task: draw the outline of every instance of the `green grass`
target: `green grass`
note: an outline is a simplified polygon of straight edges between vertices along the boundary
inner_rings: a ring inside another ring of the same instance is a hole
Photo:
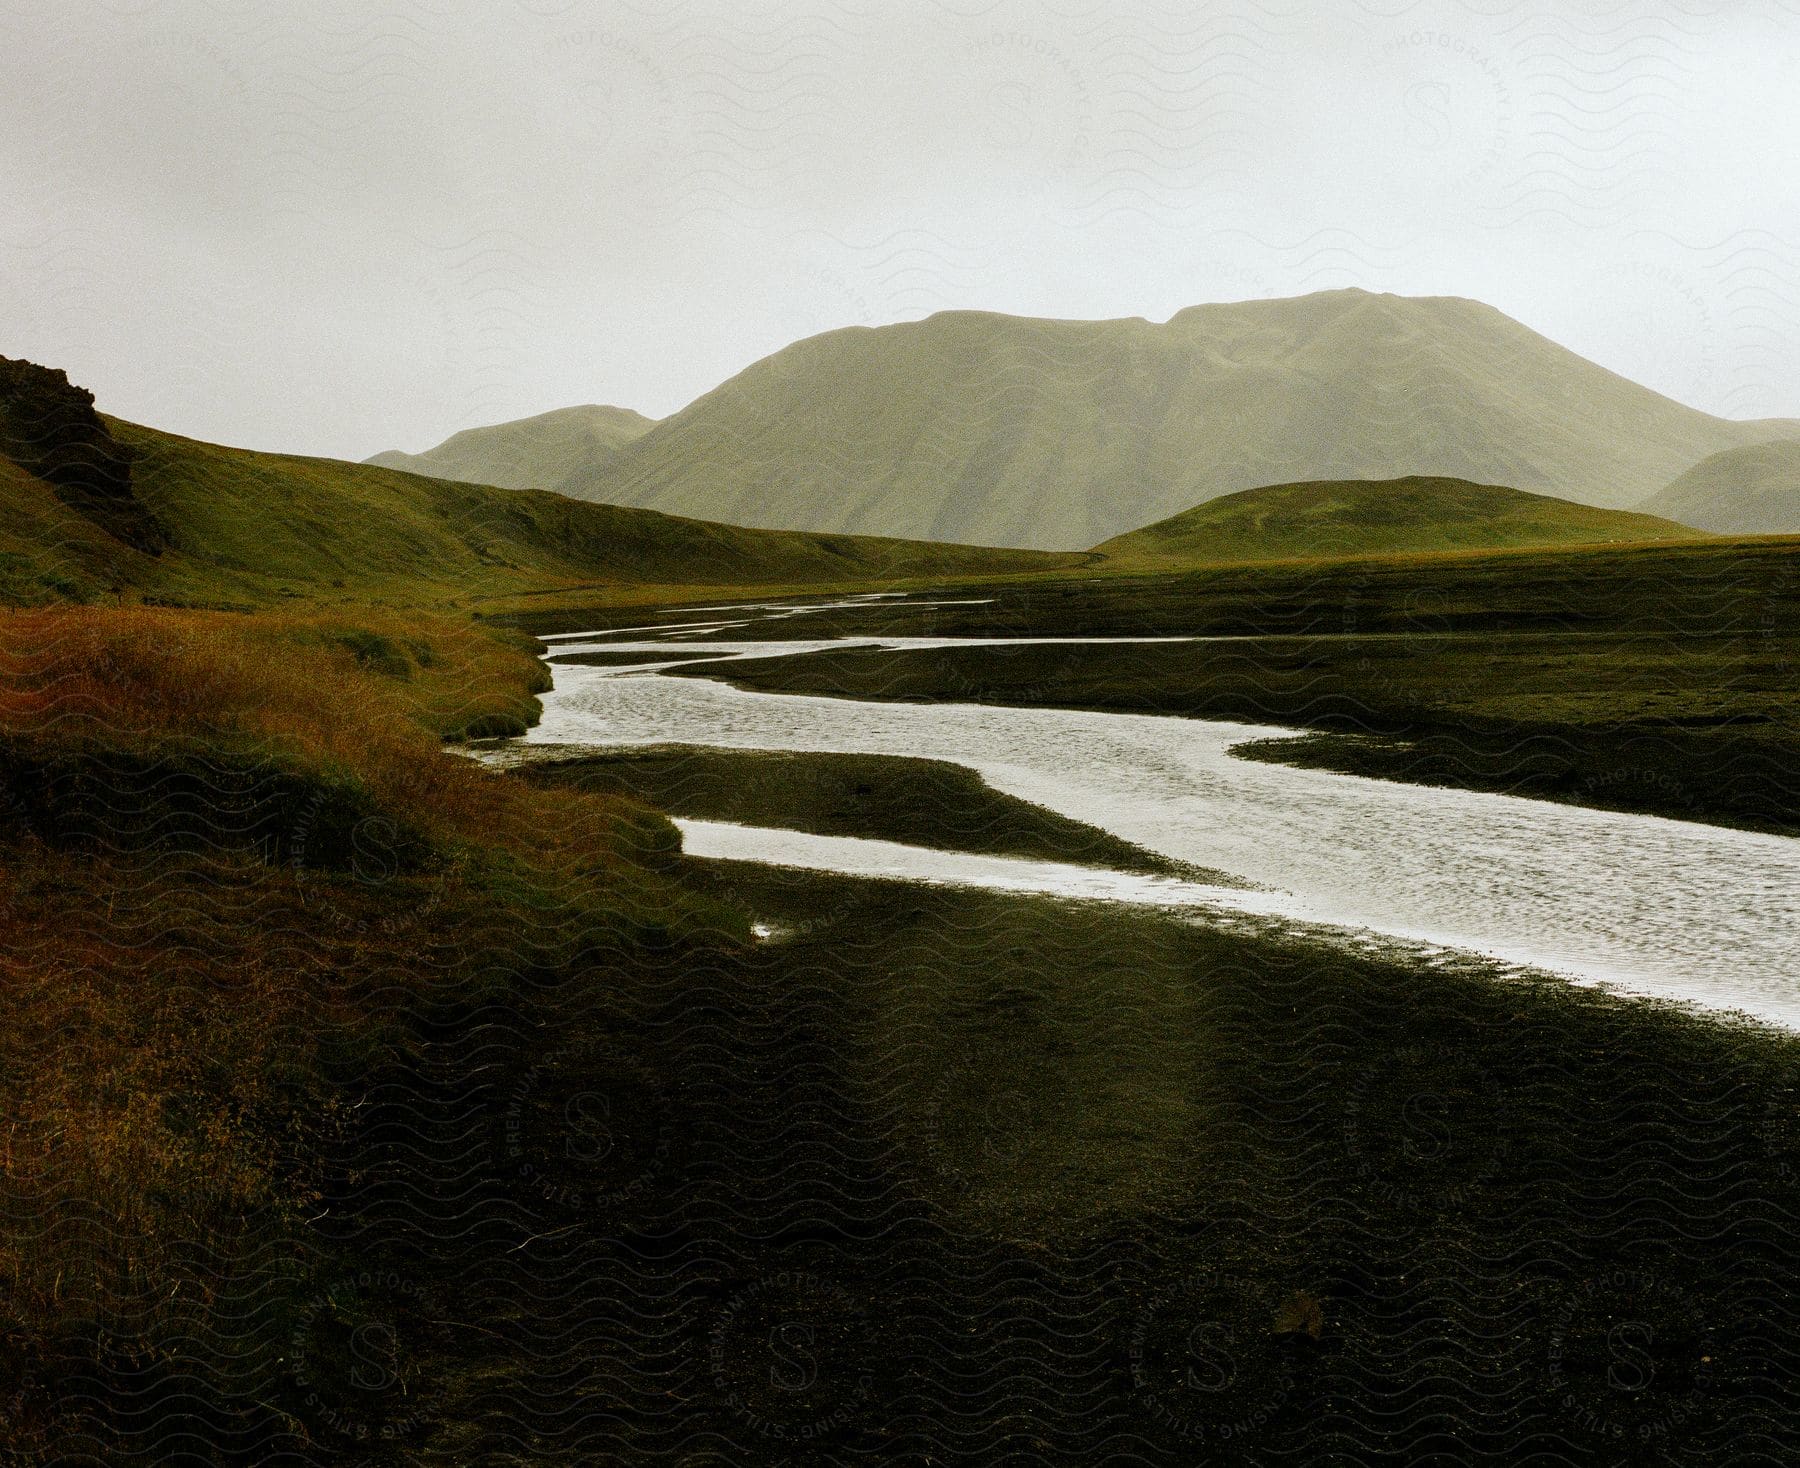
[[[665,598],[684,588],[878,584],[893,579],[1018,571],[1072,564],[1081,558],[869,538],[748,530],[566,499],[555,494],[448,482],[378,467],[220,447],[107,418],[108,428],[139,455],[133,475],[137,496],[167,528],[173,544],[158,557],[130,549],[63,505],[48,486],[9,462],[0,461],[0,599],[16,604],[139,598],[182,604],[254,607],[289,601],[380,601],[399,606],[473,605],[552,593],[565,600],[617,598],[657,586]]]
[[[528,763],[519,772],[528,782],[636,798],[672,815],[798,830],[819,834],[870,837],[926,847],[1166,873],[1180,865],[1095,828],[992,789],[974,771],[942,761],[857,754],[813,754],[666,746],[617,750]]]
[[[157,574],[153,558],[120,542],[61,501],[47,483],[0,456],[0,606],[71,600],[90,600],[116,592]]]
[[[748,531],[646,512],[578,502],[540,491],[499,489],[430,479],[382,468],[216,447],[115,422],[115,433],[139,450],[138,492],[171,529],[178,553],[151,584],[176,589],[217,587],[253,596],[273,590],[329,599],[337,592],[425,602],[588,585],[830,583],[986,569],[1010,570],[1055,563],[1026,554],[843,537]]]
[[[1329,481],[1274,485],[1225,496],[1101,544],[1094,549],[1119,562],[1194,564],[1295,559],[1322,559],[1385,554],[1700,539],[1692,528],[1648,515],[1601,509],[1550,496],[1457,479],[1414,476],[1396,479]]]

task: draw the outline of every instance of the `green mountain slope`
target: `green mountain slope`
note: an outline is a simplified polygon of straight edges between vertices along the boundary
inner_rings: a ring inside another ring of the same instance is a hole
[[[1095,549],[1116,560],[1183,563],[1228,562],[1623,542],[1697,539],[1694,529],[1645,514],[1600,509],[1552,497],[1458,479],[1416,476],[1389,480],[1329,481],[1274,485],[1220,497],[1178,515],[1103,543]]]
[[[1581,358],[1487,306],[1463,299],[1383,296],[1354,291],[1191,308],[1168,320],[1056,321],[950,311],[916,323],[835,331],[797,343],[754,365],[645,434],[604,468],[564,483],[570,494],[744,524],[1047,548],[1089,546],[1222,494],[1273,483],[1434,475],[1511,485],[1611,507],[1631,506],[1708,452],[1796,432],[1793,424],[1733,423],[1687,408]]]
[[[628,409],[597,404],[558,409],[535,417],[461,431],[436,447],[417,455],[391,450],[375,455],[365,463],[445,479],[518,489],[529,488],[557,489],[573,476],[589,474],[603,468],[625,447],[654,427],[655,421]]]
[[[54,483],[26,449],[0,444],[0,601],[17,604],[133,593],[175,602],[264,602],[286,596],[369,598],[419,604],[574,587],[621,585],[695,586],[837,584],[908,577],[1011,572],[1069,565],[1087,558],[869,538],[751,530],[575,500],[545,491],[500,489],[332,460],[262,453],[206,444],[103,416],[89,409],[87,453],[105,452],[129,468],[129,479],[96,507],[94,485]],[[83,408],[85,395],[63,382],[60,389]]]
[[[1646,513],[1664,516],[1701,529],[1730,534],[1800,534],[1800,439],[1789,439],[1721,452],[1706,458],[1640,505]]]
[[[104,588],[132,584],[155,571],[156,562],[148,555],[127,545],[63,503],[47,483],[5,457],[0,457],[0,604],[32,603],[65,598],[84,599]]]

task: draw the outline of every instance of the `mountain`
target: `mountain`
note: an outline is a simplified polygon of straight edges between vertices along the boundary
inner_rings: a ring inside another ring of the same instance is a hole
[[[1726,422],[1672,401],[1575,355],[1488,306],[1459,298],[1414,298],[1347,291],[1185,309],[1167,322],[1042,320],[957,310],[907,324],[833,331],[797,343],[750,367],[645,434],[602,468],[572,476],[560,487],[578,496],[749,525],[1054,549],[1088,546],[1227,493],[1273,483],[1431,475],[1507,484],[1610,508],[1633,505],[1709,452],[1800,432],[1800,424]]]
[[[573,476],[590,474],[603,468],[625,447],[654,427],[655,421],[628,409],[597,404],[564,408],[533,417],[461,431],[436,447],[416,455],[392,449],[371,457],[365,463],[445,479],[519,489],[528,488],[556,489]]]
[[[1095,547],[1114,560],[1182,563],[1247,561],[1701,538],[1689,527],[1645,514],[1600,509],[1548,496],[1450,478],[1416,476],[1387,480],[1327,481],[1274,485],[1227,495]]]
[[[1706,458],[1640,505],[1646,513],[1664,516],[1698,528],[1730,534],[1800,534],[1800,439],[1787,439],[1720,452]]]
[[[580,501],[544,491],[501,489],[332,460],[254,452],[194,441],[93,412],[91,396],[49,369],[9,361],[0,372],[0,605],[136,595],[160,601],[252,604],[286,596],[389,598],[415,604],[614,583],[700,586],[841,584],[892,578],[1017,572],[1086,562],[1086,558],[870,538],[753,530]]]

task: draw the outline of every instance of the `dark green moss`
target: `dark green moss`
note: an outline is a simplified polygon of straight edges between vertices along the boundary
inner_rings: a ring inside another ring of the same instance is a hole
[[[1092,827],[995,790],[967,768],[941,761],[855,754],[812,754],[667,746],[613,751],[524,766],[521,774],[534,782],[635,796],[677,816],[775,826],[827,835],[871,837],[936,848],[1079,863],[1150,872],[1188,872],[1189,868]]]
[[[388,676],[404,679],[412,678],[416,659],[410,650],[386,635],[366,630],[352,630],[333,634],[330,640],[352,652],[360,666]],[[411,647],[423,649],[426,655],[423,665],[429,665],[429,648],[421,643],[414,643]]]
[[[0,454],[52,485],[64,504],[125,545],[155,556],[168,545],[168,531],[136,494],[133,472],[136,456],[130,447],[116,438],[95,411],[93,393],[70,383],[64,371],[0,356]]]
[[[573,993],[536,1032],[556,1040],[503,1068],[491,1091],[530,1173],[511,1181],[524,1257],[498,1252],[446,1303],[448,1361],[424,1387],[432,1427],[418,1461],[478,1457],[519,1426],[480,1414],[483,1402],[519,1401],[545,1338],[571,1339],[570,1372],[610,1371],[622,1384],[603,1433],[615,1461],[658,1462],[672,1433],[707,1433],[734,1463],[833,1463],[866,1453],[929,1456],[951,1419],[966,1461],[1000,1461],[1027,1436],[1038,1459],[1074,1465],[1117,1455],[1167,1465],[1304,1456],[1327,1428],[1345,1460],[1521,1460],[1553,1451],[1610,1463],[1726,1462],[1797,1395],[1790,1354],[1758,1325],[1800,1286],[1788,1237],[1800,1181],[1785,1160],[1799,1061],[1791,1038],[1470,964],[1355,954],[1266,931],[1217,932],[1129,909],[830,878],[734,863],[690,863],[694,884],[777,925],[778,940],[733,957],[672,953],[634,1021],[584,1015]],[[696,1364],[675,1425],[657,1408],[657,1363],[676,1329],[690,1331]],[[1642,1323],[1655,1347],[1640,1391],[1617,1389],[1619,1323]],[[783,1341],[807,1343],[819,1390],[781,1373]],[[578,1440],[548,1400],[529,1420],[557,1446]],[[605,1153],[569,1148],[583,1115],[604,1120]],[[1028,1430],[1003,1403],[1033,1393]],[[570,1282],[551,1299],[529,1288],[543,1276]],[[646,1291],[645,1280],[689,1283],[680,1295]]]
[[[536,720],[538,712],[535,707],[528,713],[493,712],[480,715],[446,733],[443,738],[448,742],[464,742],[481,739],[511,738],[525,734]]]

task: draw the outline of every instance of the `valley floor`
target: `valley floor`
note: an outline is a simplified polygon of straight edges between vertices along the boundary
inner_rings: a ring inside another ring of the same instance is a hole
[[[843,878],[683,857],[661,810],[751,821],[773,805],[803,829],[1160,871],[1153,854],[984,788],[955,766],[898,759],[633,752],[493,775],[437,743],[523,728],[544,678],[523,648],[462,621],[345,611],[257,615],[77,609],[0,618],[0,886],[6,1016],[0,1027],[0,1461],[363,1463],[1319,1462],[1776,1463],[1798,1408],[1800,1042],[1785,1033],[1443,957],[1346,950],[1252,923],[1227,931],[1117,906]],[[836,655],[739,665],[734,679],[821,692],[1195,712],[1451,742],[1507,789],[1552,788],[1473,731],[1543,725],[1557,773],[1583,800],[1794,827],[1792,564],[1593,554],[1585,559],[1467,563],[1081,581],[957,591],[962,607],[836,612],[793,631],[1254,635],[1202,665],[1173,643],[1100,659],[1068,647]],[[571,631],[604,620],[579,611],[534,624]]]
[[[1070,637],[1236,638],[1232,643],[1139,642],[1102,658],[1074,646],[847,651],[734,665],[727,675],[743,688],[876,699],[941,700],[1157,713],[1306,727],[1327,737],[1272,746],[1263,756],[1367,775],[1453,785],[1791,833],[1800,831],[1800,562],[1791,540],[1751,543],[1385,559],[959,585],[953,602],[936,607],[895,604],[807,617],[793,624],[793,636]],[[536,631],[568,630],[570,618],[532,618]],[[615,625],[591,614],[575,626]]]

